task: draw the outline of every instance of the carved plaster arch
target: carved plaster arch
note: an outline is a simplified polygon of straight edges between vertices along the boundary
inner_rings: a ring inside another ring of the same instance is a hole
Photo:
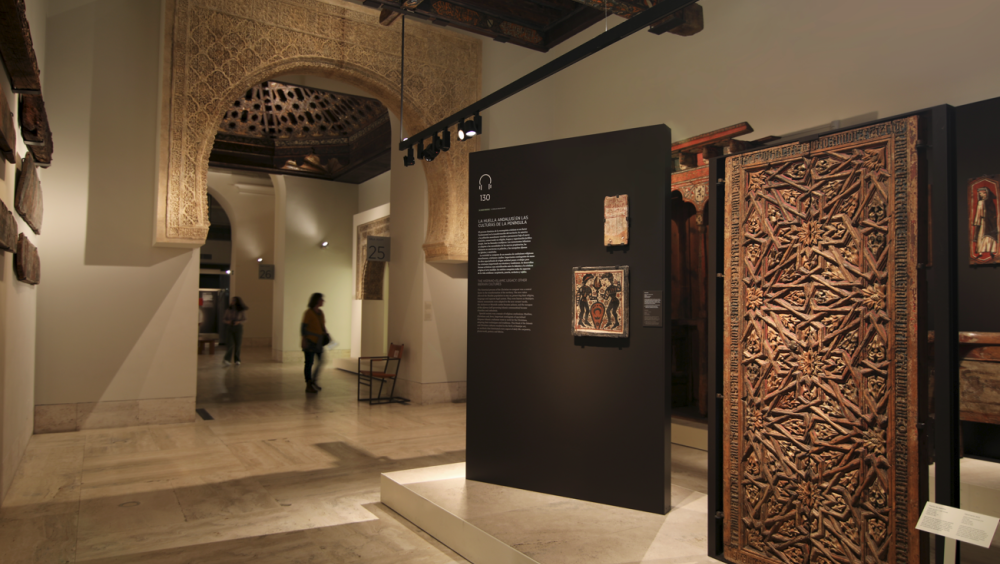
[[[202,245],[207,232],[207,164],[215,134],[227,107],[255,83],[283,74],[318,74],[359,85],[392,110],[399,107],[399,27],[380,26],[376,12],[345,4],[311,0],[167,0],[164,92],[155,245],[196,247]],[[422,24],[407,30],[407,75],[403,106],[408,130],[416,132],[478,99],[481,70],[481,47],[478,40]],[[457,144],[425,169],[428,188],[429,218],[424,248],[427,261],[467,261],[467,155],[478,146],[475,142]]]

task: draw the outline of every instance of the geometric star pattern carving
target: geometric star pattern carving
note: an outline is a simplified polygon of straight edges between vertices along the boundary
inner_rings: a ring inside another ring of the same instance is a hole
[[[724,399],[725,555],[735,562],[802,564],[918,563],[921,557],[915,523],[921,499],[917,420],[919,359],[917,353],[917,118],[913,117],[791,145],[740,155],[727,160],[726,267],[725,309],[729,318],[724,331],[726,393]]]

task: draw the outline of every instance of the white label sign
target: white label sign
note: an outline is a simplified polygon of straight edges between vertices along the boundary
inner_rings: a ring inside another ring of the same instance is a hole
[[[366,257],[369,262],[389,262],[390,258],[390,237],[368,236],[366,244]]]
[[[998,525],[1000,518],[988,516],[934,503],[928,501],[916,526],[918,530],[958,540],[986,548],[989,547]]]

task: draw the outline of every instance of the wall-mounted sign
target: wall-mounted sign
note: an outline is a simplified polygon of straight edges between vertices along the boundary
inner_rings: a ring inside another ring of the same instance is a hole
[[[644,290],[643,293],[643,326],[648,327],[663,327],[663,309],[662,302],[663,292],[659,290],[653,291]]]
[[[258,269],[259,279],[270,280],[275,280],[275,265],[271,264],[258,264]]]
[[[367,261],[374,262],[390,262],[390,237],[373,236],[369,235],[367,239],[365,253]]]

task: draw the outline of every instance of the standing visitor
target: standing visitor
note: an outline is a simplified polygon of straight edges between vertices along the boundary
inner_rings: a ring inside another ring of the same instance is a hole
[[[234,296],[226,310],[223,317],[223,322],[229,333],[229,337],[227,340],[227,348],[223,364],[228,367],[233,360],[237,366],[241,364],[240,359],[243,330],[243,326],[246,320],[246,316],[245,312],[248,308],[240,297]]]
[[[305,357],[305,364],[304,371],[307,393],[316,393],[322,389],[317,383],[317,378],[321,368],[322,362],[323,347],[330,342],[330,337],[325,327],[325,317],[321,307],[324,303],[323,294],[314,292],[309,299],[308,308],[304,313],[301,326],[302,346]],[[315,358],[315,369],[313,367]]]

